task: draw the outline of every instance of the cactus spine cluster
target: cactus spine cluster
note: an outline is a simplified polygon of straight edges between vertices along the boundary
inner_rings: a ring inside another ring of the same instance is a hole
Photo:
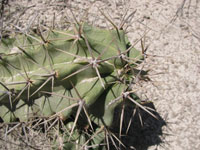
[[[137,77],[138,70],[134,68],[141,59],[142,61],[143,56],[140,51],[131,46],[123,30],[112,30],[102,29],[82,23],[73,27],[74,29],[67,31],[59,31],[50,29],[44,32],[39,29],[37,33],[23,34],[8,38],[1,39],[0,52],[0,116],[3,122],[15,122],[13,121],[26,122],[30,121],[36,118],[44,118],[49,121],[55,120],[59,120],[63,122],[66,130],[63,134],[64,139],[63,146],[64,149],[102,149],[109,148],[109,142],[117,148],[115,141],[117,141],[124,146],[116,136],[115,134],[109,131],[113,124],[114,112],[117,107],[127,105],[134,107],[139,107],[153,115],[150,111],[141,105],[139,100],[131,86]],[[53,146],[57,147],[57,143]]]

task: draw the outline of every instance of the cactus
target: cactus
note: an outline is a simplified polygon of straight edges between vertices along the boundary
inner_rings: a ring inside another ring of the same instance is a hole
[[[122,109],[126,105],[133,107],[139,107],[155,117],[147,108],[143,107],[131,86],[141,71],[135,68],[139,62],[143,59],[143,54],[131,46],[123,30],[111,30],[103,29],[91,26],[85,23],[74,26],[74,29],[67,31],[61,31],[49,29],[42,33],[39,28],[37,33],[29,33],[19,34],[13,37],[1,40],[0,51],[0,116],[3,121],[8,123],[13,121],[28,122],[36,118],[45,118],[50,122],[54,120],[65,122],[65,132],[61,134],[64,138],[63,149],[97,149],[108,148],[110,142],[116,148],[115,140],[124,146],[111,130],[113,124],[114,112],[120,105]],[[57,141],[54,146],[57,150],[58,145]]]

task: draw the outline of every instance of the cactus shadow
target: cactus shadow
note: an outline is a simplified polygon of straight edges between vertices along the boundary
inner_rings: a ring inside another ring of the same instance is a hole
[[[153,103],[148,103],[144,105],[144,106],[148,107],[156,111],[152,113],[159,119],[157,119],[153,118],[153,117],[143,110],[138,108],[134,116],[133,115],[133,108],[129,107],[125,107],[125,111],[123,123],[122,133],[126,133],[127,127],[128,121],[129,123],[131,116],[132,118],[131,125],[128,132],[126,136],[122,136],[122,143],[126,146],[125,150],[147,150],[151,146],[161,145],[163,142],[161,138],[163,134],[162,129],[162,127],[166,125],[166,123],[156,110]],[[112,131],[115,133],[119,133],[119,126],[121,110],[117,108],[115,112],[115,116],[116,120],[113,124]],[[141,120],[139,116],[141,116],[142,120],[142,124],[141,125]],[[123,148],[124,147],[120,148],[123,149]]]

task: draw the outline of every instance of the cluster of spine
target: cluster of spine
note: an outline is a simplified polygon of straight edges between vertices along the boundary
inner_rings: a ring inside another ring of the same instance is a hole
[[[91,149],[108,148],[110,141],[115,147],[114,141],[118,141],[122,145],[114,133],[109,131],[113,124],[114,112],[117,107],[123,105],[128,105],[134,107],[139,107],[153,115],[150,111],[141,105],[140,101],[134,93],[136,91],[131,87],[140,72],[136,68],[137,64],[143,57],[140,51],[137,51],[134,47],[130,45],[123,30],[113,30],[101,29],[83,23],[75,26],[71,31],[59,31],[50,29],[42,33],[38,28],[38,33],[18,35],[12,38],[1,39],[0,52],[0,116],[4,123],[14,121],[27,122],[36,118],[45,118],[48,120],[60,120],[65,123],[66,131],[63,136],[65,140],[62,142],[64,149]]]

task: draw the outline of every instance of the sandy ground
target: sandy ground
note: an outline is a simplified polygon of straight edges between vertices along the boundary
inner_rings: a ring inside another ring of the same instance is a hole
[[[118,0],[69,0],[48,0],[44,1],[40,0],[11,0],[5,10],[6,17],[3,23],[5,28],[9,30],[14,27],[25,31],[39,22],[40,24],[53,25],[52,20],[56,19],[54,23],[57,28],[67,28],[66,20],[69,20],[71,14],[68,7],[72,9],[77,18],[82,19],[86,19],[96,25],[105,27],[110,25],[101,14],[98,9],[102,9],[105,14],[111,17],[114,22],[119,25],[123,15],[127,12],[127,16],[135,11],[134,16],[130,18],[125,22],[129,25],[127,26],[128,35],[132,43],[136,42],[143,35],[147,33],[145,42],[148,47],[146,63],[144,67],[151,70],[150,73],[151,82],[142,84],[143,88],[139,93],[142,98],[147,98],[153,101],[156,109],[160,115],[168,125],[162,127],[162,143],[152,145],[145,149],[152,150],[156,149],[161,150],[169,149],[170,150],[200,150],[200,92],[200,80],[198,80],[200,73],[200,5],[199,0]],[[85,17],[84,13],[88,8],[89,10]],[[140,48],[139,43],[135,46]]]

